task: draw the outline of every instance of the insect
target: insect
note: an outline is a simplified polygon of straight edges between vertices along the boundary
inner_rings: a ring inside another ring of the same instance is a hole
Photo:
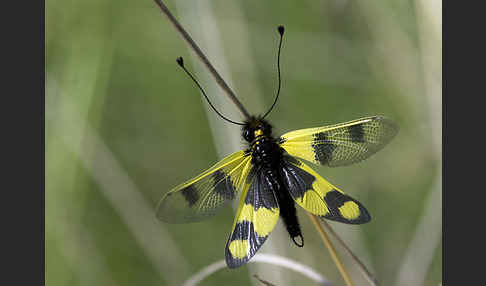
[[[173,188],[159,202],[156,215],[160,220],[171,223],[184,223],[200,221],[214,215],[228,202],[240,195],[239,204],[230,234],[225,247],[225,257],[228,267],[233,268],[239,267],[250,260],[267,239],[280,217],[294,243],[301,248],[305,244],[296,212],[296,204],[311,213],[319,217],[348,224],[362,224],[370,221],[370,215],[360,202],[347,195],[323,178],[307,165],[304,160],[315,164],[333,167],[349,165],[364,160],[382,148],[396,135],[398,128],[394,122],[384,116],[371,116],[335,125],[297,130],[286,133],[279,137],[273,137],[272,127],[265,118],[273,108],[280,92],[280,53],[284,29],[279,25],[280,40],[278,54],[278,73],[279,85],[277,95],[271,108],[262,116],[252,116],[242,123],[229,120],[218,112],[211,103],[200,85],[184,66],[182,58],[178,58],[178,63],[197,85],[211,106],[223,119],[242,126],[242,136],[248,144],[247,149],[231,154],[198,176]]]

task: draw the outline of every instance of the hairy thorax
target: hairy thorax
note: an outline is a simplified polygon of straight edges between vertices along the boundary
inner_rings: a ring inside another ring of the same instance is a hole
[[[261,166],[265,168],[273,168],[277,166],[281,158],[282,150],[280,147],[272,137],[268,136],[257,136],[250,146],[252,157],[252,163],[257,166]]]

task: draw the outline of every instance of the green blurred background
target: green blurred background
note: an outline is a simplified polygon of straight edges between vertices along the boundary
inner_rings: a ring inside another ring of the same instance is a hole
[[[155,220],[155,205],[169,189],[206,169],[224,156],[243,147],[238,128],[219,119],[208,107],[194,85],[176,64],[175,59],[182,55],[221,112],[236,121],[241,117],[153,1],[97,0],[73,1],[48,0],[46,4],[46,145],[45,239],[46,255],[46,285],[179,285],[202,268],[224,258],[224,248],[234,217],[234,207],[229,206],[212,219],[196,224],[169,225]],[[174,0],[165,2],[228,82],[250,113],[263,113],[272,103],[277,86],[276,55],[278,40],[277,25],[286,26],[281,62],[283,82],[280,100],[269,117],[277,136],[291,130],[333,124],[371,115],[385,115],[395,120],[400,127],[400,133],[389,145],[366,161],[347,167],[336,168],[314,167],[322,176],[366,205],[373,218],[370,223],[358,227],[329,222],[356,254],[376,275],[381,285],[438,285],[442,282],[441,153],[442,106],[441,97],[442,9],[440,1],[404,1],[288,0],[274,1],[240,0]],[[294,246],[280,222],[259,253],[277,254],[310,266],[337,285],[345,285],[335,265],[304,212],[298,210],[306,245],[301,249]],[[235,270],[222,269],[203,281],[200,285],[258,285],[254,274],[276,285],[316,285],[300,273],[261,263],[251,263]],[[339,244],[334,244],[356,285],[369,285]]]

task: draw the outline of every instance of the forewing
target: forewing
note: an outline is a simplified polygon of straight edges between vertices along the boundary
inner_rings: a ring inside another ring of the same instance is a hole
[[[157,208],[157,217],[164,222],[177,223],[196,222],[215,214],[226,202],[233,199],[244,186],[244,181],[248,174],[251,156],[247,156],[244,151],[240,151],[226,157],[215,165],[198,176],[176,187],[167,193],[160,201]]]
[[[281,170],[284,185],[289,191],[296,203],[311,213],[324,218],[350,224],[360,224],[368,222],[371,218],[368,212],[359,202],[347,195],[324,179],[300,160],[291,156],[285,155],[283,161]]]
[[[229,268],[236,268],[246,263],[253,256],[266,240],[276,224],[279,216],[279,207],[273,192],[261,168],[260,169],[254,168],[248,177],[248,184],[241,196],[239,205],[234,222],[232,230],[226,245],[225,252],[226,262]]]
[[[281,145],[289,154],[309,161],[316,164],[327,165],[331,167],[349,165],[365,159],[384,147],[398,132],[398,127],[394,122],[387,118],[382,116],[374,116],[359,119],[344,123],[321,127],[304,129],[289,132],[281,136],[279,140]]]

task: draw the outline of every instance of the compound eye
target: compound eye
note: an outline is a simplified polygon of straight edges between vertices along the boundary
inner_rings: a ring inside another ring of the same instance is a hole
[[[244,130],[243,135],[244,139],[248,141],[251,141],[251,134],[250,130]]]

